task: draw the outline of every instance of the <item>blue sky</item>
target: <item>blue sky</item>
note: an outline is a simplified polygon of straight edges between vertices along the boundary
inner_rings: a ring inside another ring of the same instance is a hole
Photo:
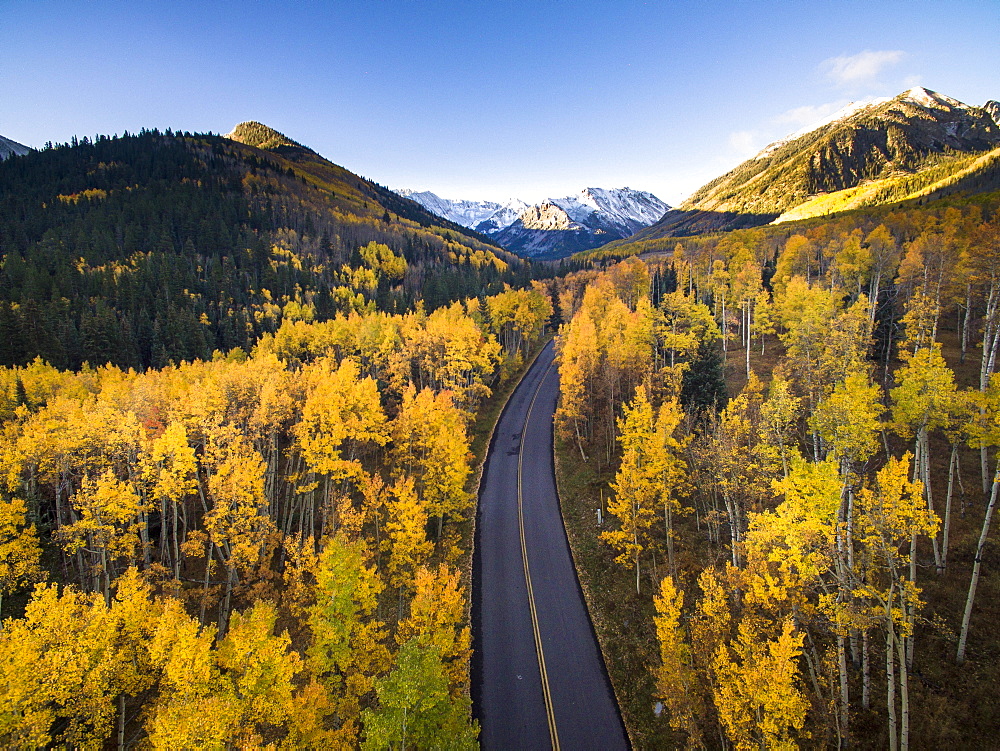
[[[0,134],[33,147],[78,136],[154,127],[225,133],[240,120],[263,121],[349,169],[389,186],[431,190],[445,197],[487,199],[556,197],[590,186],[647,189],[672,204],[766,145],[855,99],[895,94],[919,84],[974,105],[1000,98],[1000,4],[995,0],[821,2],[562,0],[523,2],[356,0],[349,2],[88,2],[0,0]]]

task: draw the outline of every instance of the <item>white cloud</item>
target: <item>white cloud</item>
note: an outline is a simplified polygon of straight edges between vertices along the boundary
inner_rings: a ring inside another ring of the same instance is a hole
[[[854,55],[833,57],[823,61],[819,67],[826,77],[838,86],[844,87],[873,82],[877,75],[886,67],[897,64],[906,56],[902,50],[890,50],[876,51],[866,50]]]
[[[749,156],[759,151],[758,140],[758,134],[754,131],[743,130],[731,132],[728,138],[729,147],[740,156]]]
[[[775,117],[774,122],[778,124],[790,124],[794,126],[806,126],[824,120],[839,110],[847,103],[843,100],[817,105],[809,105],[793,108]]]

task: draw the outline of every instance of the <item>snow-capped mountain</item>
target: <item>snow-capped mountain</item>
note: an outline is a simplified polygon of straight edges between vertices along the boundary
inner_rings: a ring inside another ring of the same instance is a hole
[[[458,200],[443,198],[430,191],[422,191],[418,192],[406,189],[401,189],[394,192],[415,201],[434,213],[460,225],[483,232],[496,231],[512,223],[529,204],[517,199],[511,199],[503,203],[488,201]]]
[[[0,162],[12,155],[26,155],[31,149],[18,143],[4,137],[0,135]]]
[[[403,190],[397,192],[416,201],[429,210],[445,218],[489,236],[508,249],[523,255],[539,257],[559,257],[627,237],[659,220],[670,207],[651,193],[626,188],[614,189],[586,188],[575,195],[548,199],[532,206],[515,198],[503,203],[444,199],[429,191],[418,192]]]

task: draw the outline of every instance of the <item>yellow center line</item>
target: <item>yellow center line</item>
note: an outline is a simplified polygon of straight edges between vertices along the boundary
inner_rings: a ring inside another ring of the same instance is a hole
[[[541,386],[552,367],[551,362],[540,380],[530,403],[522,430],[518,459],[518,516],[522,556],[530,611],[532,622],[537,655],[552,747],[554,751],[560,751],[560,746],[545,661],[530,573],[526,542],[523,510],[522,477],[523,448],[532,410]]]

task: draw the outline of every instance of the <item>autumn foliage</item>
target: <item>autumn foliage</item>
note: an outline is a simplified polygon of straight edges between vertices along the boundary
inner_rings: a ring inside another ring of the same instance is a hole
[[[39,581],[21,617],[6,619],[0,636],[0,743],[8,747],[146,745],[156,748],[415,748],[476,746],[477,727],[470,719],[466,593],[459,569],[469,543],[463,522],[471,512],[469,431],[481,402],[539,337],[552,310],[544,291],[531,289],[404,315],[354,311],[323,322],[288,320],[249,354],[240,351],[139,373],[109,366],[66,373],[37,360],[22,368],[0,369],[0,457],[0,605]],[[362,248],[392,274],[393,258]]]

